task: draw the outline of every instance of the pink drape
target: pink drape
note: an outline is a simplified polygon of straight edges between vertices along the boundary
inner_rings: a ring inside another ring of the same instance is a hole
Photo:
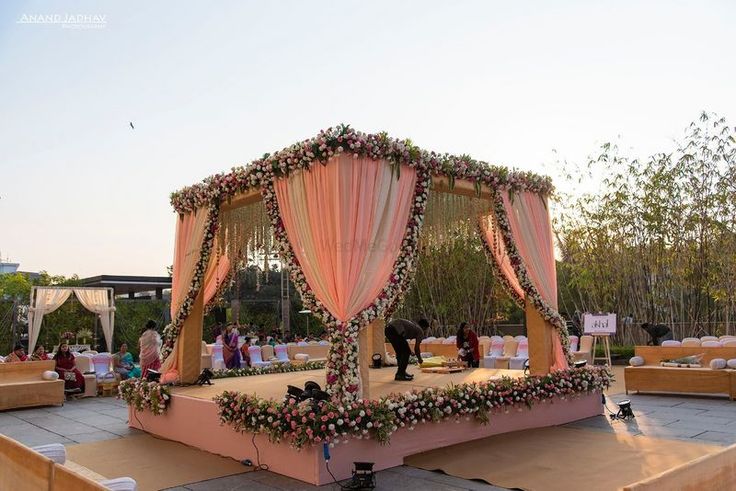
[[[501,192],[503,201],[515,244],[525,266],[530,280],[546,304],[556,310],[558,309],[556,274],[552,229],[547,206],[546,199],[535,193],[529,192],[515,193],[512,198],[508,192]],[[568,368],[559,336],[554,331],[550,334],[552,338],[553,357],[554,363],[551,369],[561,369]]]
[[[227,280],[230,267],[230,262],[227,255],[216,255],[214,252],[218,250],[216,239],[213,248],[213,253],[211,257],[205,274],[203,286],[204,290],[204,304],[205,306],[214,298],[223,282]]]
[[[315,296],[336,319],[347,322],[374,301],[388,281],[399,253],[409,218],[416,182],[416,170],[403,165],[398,179],[388,162],[342,154],[329,160],[326,165],[316,164],[308,171],[297,172],[289,177],[276,180],[274,187],[286,233],[307,281]]]
[[[187,295],[193,278],[196,264],[198,262],[204,237],[208,211],[200,208],[197,213],[188,213],[181,218],[177,217],[171,296],[171,315],[173,319]]]
[[[523,299],[525,295],[508,256],[505,244],[497,229],[494,214],[480,217],[481,223],[481,229],[484,235],[485,242],[492,254],[492,258],[501,274],[504,276],[509,286],[519,297]]]

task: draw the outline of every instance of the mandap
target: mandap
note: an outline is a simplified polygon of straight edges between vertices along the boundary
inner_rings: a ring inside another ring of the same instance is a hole
[[[368,365],[372,346],[383,345],[383,321],[396,309],[410,283],[422,240],[452,240],[452,233],[443,233],[442,224],[466,218],[481,238],[489,262],[514,301],[526,311],[531,373],[540,375],[568,367],[570,359],[566,326],[557,309],[556,275],[552,233],[547,201],[553,189],[550,178],[512,170],[461,156],[434,153],[414,146],[410,141],[390,138],[385,133],[367,134],[341,125],[225,174],[215,175],[170,196],[177,218],[171,304],[172,322],[164,330],[162,350],[164,381],[194,382],[199,374],[203,316],[229,284],[234,267],[252,251],[278,251],[306,307],[317,314],[328,328],[331,345],[327,366],[327,386],[334,398],[346,401],[369,398]]]

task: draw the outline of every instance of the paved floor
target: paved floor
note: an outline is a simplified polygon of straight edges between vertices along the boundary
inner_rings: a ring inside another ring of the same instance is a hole
[[[629,421],[612,421],[605,415],[570,423],[567,427],[589,430],[626,433],[675,440],[686,440],[726,446],[736,442],[736,403],[723,398],[712,398],[677,396],[635,395],[625,396],[621,394],[610,396],[607,407],[616,411],[616,402],[626,398],[631,399],[636,419]],[[127,408],[121,401],[111,398],[93,398],[71,401],[63,406],[0,412],[0,432],[30,446],[56,442],[68,445],[93,441],[127,437],[141,432],[127,427]],[[418,489],[434,491],[479,490],[503,490],[480,482],[459,479],[442,474],[406,467],[399,467],[377,473],[378,490]],[[259,471],[205,481],[171,489],[201,491],[269,490],[308,490],[316,487],[266,471]],[[319,489],[338,490],[337,486],[331,485]]]

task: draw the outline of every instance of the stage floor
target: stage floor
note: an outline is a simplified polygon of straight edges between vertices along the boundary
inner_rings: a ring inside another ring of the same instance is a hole
[[[325,383],[325,370],[312,370],[308,371],[241,377],[214,379],[212,386],[173,387],[172,394],[202,399],[210,399],[226,390],[253,394],[263,398],[281,399],[286,392],[287,385],[302,387],[308,381],[314,381],[324,387]],[[487,381],[505,376],[515,378],[524,376],[522,370],[513,370],[478,368],[452,374],[439,374],[423,373],[416,368],[408,370],[416,376],[412,382],[394,382],[396,367],[386,367],[381,369],[370,369],[370,399],[377,399],[391,394],[402,393],[416,389],[420,390],[432,387],[443,387],[453,384]]]

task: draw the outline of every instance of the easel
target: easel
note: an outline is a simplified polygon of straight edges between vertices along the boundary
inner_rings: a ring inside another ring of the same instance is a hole
[[[596,334],[592,334],[594,341],[593,340],[592,354],[593,356],[592,360],[592,364],[595,365],[596,360],[604,360],[609,368],[612,366],[611,360],[610,341],[610,335],[606,333],[598,333]],[[603,339],[602,340],[604,351],[603,356],[599,357],[596,356],[596,350],[599,338]]]

